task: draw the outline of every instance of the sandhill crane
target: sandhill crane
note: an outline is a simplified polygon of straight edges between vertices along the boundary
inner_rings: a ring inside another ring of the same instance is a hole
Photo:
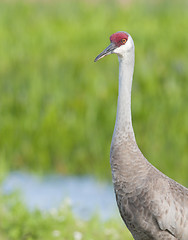
[[[116,120],[111,146],[110,157],[112,176],[117,203],[122,218],[133,236],[135,240],[188,240],[188,189],[166,176],[148,162],[141,152],[137,145],[132,125],[131,108],[131,93],[134,65],[134,43],[132,37],[126,32],[117,32],[110,36],[111,44],[95,58],[95,62],[107,55],[114,53],[118,55],[119,63],[119,89]]]

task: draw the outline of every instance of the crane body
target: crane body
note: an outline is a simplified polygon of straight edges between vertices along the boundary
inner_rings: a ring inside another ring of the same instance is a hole
[[[110,159],[115,195],[120,214],[122,218],[135,240],[188,240],[188,189],[166,176],[147,161],[140,150],[136,142],[135,136],[132,124],[131,105],[131,93],[135,58],[133,38],[126,32],[117,32],[110,37],[111,44],[101,53],[96,57],[95,62],[107,55],[114,53],[118,55],[119,63],[119,84],[116,120],[111,146]]]

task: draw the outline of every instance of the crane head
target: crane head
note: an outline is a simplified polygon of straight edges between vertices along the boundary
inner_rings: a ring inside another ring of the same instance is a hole
[[[104,57],[110,54],[112,54],[114,53],[121,57],[122,56],[123,56],[125,52],[127,52],[130,48],[134,47],[134,44],[132,39],[130,35],[126,32],[120,31],[122,32],[117,32],[113,34],[110,36],[110,40],[111,44],[96,57],[94,61],[96,61],[95,62]]]

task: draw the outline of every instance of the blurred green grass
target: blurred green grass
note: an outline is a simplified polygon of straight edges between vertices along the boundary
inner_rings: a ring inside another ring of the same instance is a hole
[[[188,111],[187,107],[188,97],[188,35],[187,31],[188,27],[187,2],[165,1],[134,1],[120,4],[114,1],[100,1],[95,3],[84,1],[72,1],[34,2],[0,1],[0,51],[1,55],[0,68],[0,159],[1,165],[5,170],[20,169],[39,172],[59,172],[65,174],[93,174],[106,178],[110,178],[109,149],[115,120],[118,84],[118,62],[116,56],[111,56],[94,65],[93,59],[109,44],[109,36],[116,31],[124,30],[130,33],[135,41],[136,51],[136,59],[132,98],[132,105],[133,123],[138,144],[149,161],[169,176],[184,184],[188,184]]]
[[[132,239],[131,235],[128,231],[124,225],[122,221],[116,219],[110,219],[104,222],[97,215],[92,217],[89,221],[80,220],[73,215],[69,206],[65,204],[58,210],[54,209],[50,212],[46,213],[42,213],[38,211],[29,212],[24,205],[20,203],[19,198],[17,198],[13,195],[14,196],[3,197],[5,198],[0,197],[0,201],[1,219],[3,219],[0,225],[0,240],[39,240],[43,239],[50,240],[54,239],[61,240],[70,240],[101,239],[116,240],[125,239],[130,240]]]

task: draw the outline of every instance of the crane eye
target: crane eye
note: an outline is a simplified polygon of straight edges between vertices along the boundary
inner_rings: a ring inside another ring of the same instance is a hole
[[[124,44],[125,44],[127,40],[127,38],[126,40],[125,38],[120,41]]]

